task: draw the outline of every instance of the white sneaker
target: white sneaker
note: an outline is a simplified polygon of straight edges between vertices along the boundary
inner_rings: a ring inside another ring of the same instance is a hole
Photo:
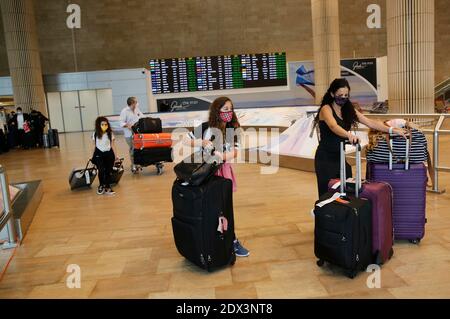
[[[112,196],[110,195],[114,195],[116,194],[113,190],[112,188],[109,188],[105,190],[104,194],[108,195]]]

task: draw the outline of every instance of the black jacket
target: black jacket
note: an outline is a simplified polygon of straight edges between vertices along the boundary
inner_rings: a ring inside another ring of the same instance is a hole
[[[29,116],[30,121],[33,128],[42,129],[45,127],[46,123],[48,120],[41,112],[37,111],[32,111]]]
[[[8,122],[8,125],[10,129],[18,129],[17,116],[19,114],[15,114]],[[24,121],[30,121],[30,117],[29,116],[27,113],[23,113]]]

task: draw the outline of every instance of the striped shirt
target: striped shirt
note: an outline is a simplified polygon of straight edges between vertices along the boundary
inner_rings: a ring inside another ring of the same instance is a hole
[[[412,137],[411,146],[409,152],[409,163],[419,163],[427,161],[427,142],[426,138],[422,132],[416,129],[411,130]],[[378,137],[378,144],[371,150],[367,150],[367,154],[366,157],[368,162],[379,163],[389,163],[389,147],[386,140],[385,135]],[[400,136],[393,136],[393,162],[396,163],[405,161],[406,153],[406,146],[409,141]]]

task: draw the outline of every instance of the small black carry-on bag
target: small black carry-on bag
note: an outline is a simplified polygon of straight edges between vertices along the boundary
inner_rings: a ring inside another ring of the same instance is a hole
[[[111,184],[118,184],[124,172],[124,169],[123,164],[124,158],[121,158],[115,162],[111,173],[111,177],[110,180]]]
[[[90,161],[92,160],[88,160],[88,161],[85,168],[79,169],[73,169],[69,177],[69,182],[71,190],[72,190],[84,187],[90,187],[95,179],[97,175],[97,169],[95,165]]]

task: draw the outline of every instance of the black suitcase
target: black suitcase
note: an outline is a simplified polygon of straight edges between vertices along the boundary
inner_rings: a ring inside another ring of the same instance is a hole
[[[110,180],[111,184],[118,184],[124,172],[123,162],[124,158],[122,158],[120,159],[114,163],[113,170],[112,169]]]
[[[32,132],[30,131],[31,132],[24,133],[23,138],[22,144],[23,143],[22,147],[26,149],[32,148],[34,143],[34,137]]]
[[[156,118],[144,117],[139,119],[137,123],[133,125],[132,129],[134,133],[139,133],[143,134],[152,133],[162,133],[162,123],[160,118]]]
[[[97,175],[97,170],[96,166],[92,164],[91,160],[90,159],[87,163],[86,167],[82,169],[73,169],[69,177],[69,182],[71,190],[72,190],[83,187],[90,187],[94,180]]]
[[[0,127],[0,153],[4,153],[9,151],[9,147],[7,139],[7,137],[2,129]]]
[[[172,226],[175,243],[179,253],[187,259],[201,268],[210,271],[220,267],[234,264],[236,259],[233,243],[235,238],[234,233],[234,224],[232,190],[232,181],[218,176],[214,176],[206,183],[200,186],[183,185],[178,179],[174,183],[172,189],[173,215],[172,220]],[[218,231],[218,226],[227,224],[226,230],[222,228],[222,232]]]
[[[49,139],[50,147],[58,147],[58,149],[60,145],[59,140],[59,134],[57,129],[49,129],[48,131],[48,135]]]
[[[137,165],[146,166],[153,165],[160,162],[172,162],[172,148],[149,148],[147,149],[141,149],[143,150],[134,149],[133,153],[134,157],[134,164]]]
[[[346,195],[342,193],[329,192],[320,197],[315,206],[314,213],[315,217],[314,244],[314,251],[317,258],[318,258],[317,265],[322,266],[325,261],[341,267],[345,270],[348,277],[354,278],[358,271],[366,271],[367,266],[372,263],[372,206],[370,200],[358,198],[358,190],[361,184],[361,172],[360,165],[357,169],[355,188],[355,196],[351,195]],[[341,143],[341,192],[345,189],[345,158],[345,154],[342,150],[345,144]],[[330,203],[323,203],[324,201],[332,199]],[[361,162],[358,157],[356,163]]]

